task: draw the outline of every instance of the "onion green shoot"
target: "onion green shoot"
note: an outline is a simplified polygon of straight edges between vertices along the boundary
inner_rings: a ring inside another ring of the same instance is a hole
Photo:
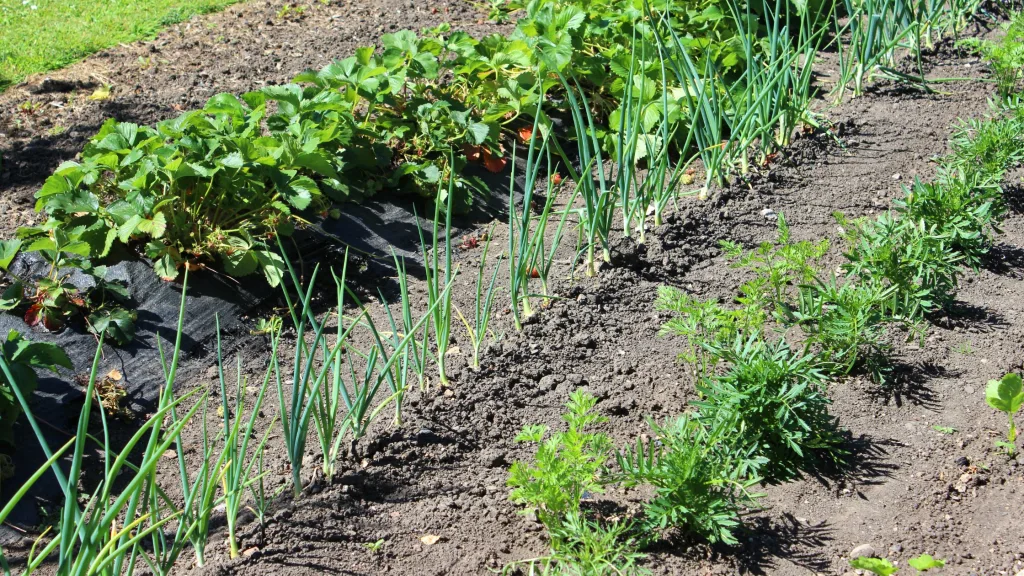
[[[393,351],[396,353],[401,338],[408,334],[415,334],[404,353],[401,370],[405,371],[410,369],[415,373],[421,391],[425,389],[427,364],[430,356],[429,345],[429,333],[426,329],[413,331],[413,325],[412,302],[409,290],[408,277],[404,260],[399,258],[392,250],[399,287],[399,302],[401,313],[401,326],[396,320],[382,291],[380,297],[385,309],[391,329],[392,335]]]
[[[548,279],[555,252],[560,244],[571,207],[566,205],[552,239],[551,245],[547,247],[545,238],[557,198],[553,178],[549,176],[547,183],[547,193],[543,207],[535,220],[533,212],[535,193],[542,165],[538,156],[542,154],[546,155],[548,175],[553,174],[553,163],[549,145],[554,142],[554,136],[543,137],[538,149],[537,138],[532,138],[528,149],[521,207],[517,209],[515,198],[515,173],[510,177],[509,220],[509,241],[508,246],[510,285],[510,306],[516,331],[522,329],[523,320],[533,315],[533,306],[530,299],[534,295],[530,288],[530,279],[537,278],[541,283],[541,295],[548,297]],[[539,122],[534,125],[534,134],[547,131],[539,130]],[[574,193],[569,202],[576,198]]]
[[[204,403],[206,395],[199,395],[199,401],[181,418],[173,419],[165,429],[164,424],[173,409],[185,401],[199,394],[195,391],[172,401],[169,394],[162,395],[158,409],[131,437],[117,453],[109,443],[109,431],[103,409],[99,411],[103,433],[102,441],[104,477],[92,494],[81,494],[77,483],[67,483],[64,492],[63,510],[58,521],[57,536],[28,559],[27,572],[34,571],[56,552],[57,574],[71,576],[99,573],[109,573],[112,566],[120,563],[144,539],[161,530],[179,514],[171,514],[156,522],[149,513],[140,514],[124,525],[117,525],[130,501],[139,501],[141,494],[152,489],[151,479],[164,452],[179,439],[181,430]],[[103,339],[101,337],[92,366],[74,441],[68,478],[78,478],[82,471],[87,441],[97,441],[88,432]],[[129,457],[147,436],[153,437],[158,432],[161,441],[147,444],[136,466],[129,462]],[[46,440],[39,436],[40,444],[45,446]],[[122,472],[126,473],[124,478],[117,478]],[[51,452],[50,462],[56,461]]]
[[[286,286],[282,282],[282,288],[293,319],[298,319],[296,326],[296,340],[293,369],[290,385],[290,393],[286,395],[282,373],[277,355],[272,355],[271,359],[274,369],[287,456],[291,467],[293,495],[298,498],[303,488],[301,475],[310,421],[320,396],[320,390],[336,357],[342,350],[349,335],[357,324],[353,324],[340,334],[334,346],[328,346],[323,332],[330,317],[326,315],[322,321],[317,321],[312,315],[311,305],[314,287],[319,271],[318,265],[312,273],[309,284],[299,302],[300,309],[296,309]],[[314,333],[312,343],[308,348],[305,341],[307,328],[312,328]],[[322,348],[324,357],[322,367],[316,368],[315,363],[317,354]],[[293,275],[297,294],[302,295],[302,288]],[[332,441],[321,435],[317,435],[322,443]]]
[[[475,369],[480,367],[480,355],[483,345],[486,341],[489,326],[492,315],[492,307],[495,295],[496,281],[501,267],[496,265],[490,280],[485,289],[485,270],[487,262],[487,256],[492,239],[494,226],[492,225],[488,232],[483,246],[475,285],[473,319],[471,323],[456,305],[455,310],[465,327],[473,349],[473,353],[470,366]]]
[[[229,404],[224,374],[219,316],[215,316],[217,327],[218,376],[221,396],[221,410],[223,414],[223,451],[221,472],[226,521],[228,528],[229,554],[232,559],[239,557],[237,530],[237,520],[239,512],[246,499],[247,490],[254,481],[263,479],[253,477],[254,466],[262,460],[264,449],[277,417],[267,425],[262,437],[250,453],[250,440],[255,437],[256,425],[268,386],[271,374],[269,367],[259,388],[248,419],[243,418],[243,393],[246,389],[243,383],[241,357],[237,357],[236,368],[235,405],[233,409]]]
[[[577,173],[559,145],[558,151],[565,163],[571,179],[575,181],[578,191],[584,202],[581,212],[581,227],[585,251],[585,274],[589,277],[596,276],[596,250],[600,245],[604,262],[610,262],[609,237],[616,205],[615,196],[605,175],[602,148],[597,136],[599,129],[591,111],[591,104],[571,71],[567,75],[559,71],[557,75],[565,91],[567,104],[572,120],[576,144],[578,148],[581,169]],[[551,142],[557,146],[557,139],[551,136]],[[596,180],[591,176],[596,172]]]
[[[421,248],[423,257],[428,299],[428,306],[432,312],[429,327],[433,329],[435,346],[435,357],[438,370],[439,382],[441,386],[449,386],[449,381],[446,367],[446,358],[450,345],[453,307],[450,291],[444,288],[453,282],[458,273],[458,269],[453,269],[452,256],[451,229],[452,203],[455,191],[453,178],[449,178],[447,192],[441,193],[435,203],[435,212],[433,222],[431,250],[428,252],[422,228],[419,229]],[[443,201],[445,203],[444,218],[444,267],[441,273],[439,264],[439,228]]]

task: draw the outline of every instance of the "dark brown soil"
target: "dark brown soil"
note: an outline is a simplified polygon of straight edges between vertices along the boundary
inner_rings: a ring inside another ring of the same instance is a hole
[[[364,451],[331,486],[314,479],[306,496],[294,502],[284,495],[265,530],[252,521],[242,529],[246,558],[228,562],[221,535],[214,537],[208,568],[182,566],[182,571],[233,574],[487,574],[508,562],[542,555],[547,550],[541,527],[509,503],[505,483],[509,464],[532,453],[511,441],[524,424],[560,425],[559,413],[570,392],[581,386],[601,398],[598,408],[610,420],[603,427],[621,446],[647,431],[646,418],[663,420],[680,414],[695,396],[690,370],[675,361],[679,343],[656,336],[664,319],[652,306],[658,287],[669,283],[701,297],[732,298],[743,279],[720,254],[716,244],[724,238],[749,244],[774,238],[775,222],[761,215],[765,207],[785,214],[797,239],[831,238],[838,263],[838,230],[831,214],[838,209],[854,217],[884,211],[909,179],[934,175],[932,156],[947,151],[946,136],[956,119],[984,115],[990,87],[977,81],[943,84],[944,93],[928,94],[884,84],[870,94],[824,112],[835,124],[842,146],[822,134],[797,140],[784,163],[701,202],[691,198],[640,246],[618,239],[612,262],[593,280],[558,281],[556,300],[517,335],[504,310],[495,321],[498,341],[489,345],[480,372],[467,369],[468,341],[457,328],[452,387],[410,392],[402,428],[378,424],[363,444]],[[1024,365],[1024,215],[1020,171],[1007,180],[1013,212],[986,268],[966,275],[954,309],[931,324],[925,344],[899,346],[897,387],[887,393],[860,376],[833,383],[833,412],[849,435],[850,471],[766,488],[765,510],[752,513],[738,547],[715,547],[673,538],[653,550],[646,566],[653,574],[845,574],[851,549],[864,543],[905,567],[907,558],[926,552],[950,561],[943,574],[1012,575],[1024,568],[1024,531],[1017,516],[1024,507],[1024,469],[995,450],[992,441],[1005,432],[1005,419],[984,404],[984,382]],[[406,5],[378,0],[370,13],[389,15],[356,24],[344,7],[313,5],[297,25],[275,21],[278,5],[242,5],[216,17],[181,26],[152,44],[171,62],[142,72],[132,66],[149,46],[119,48],[75,68],[105,67],[119,88],[113,101],[95,105],[79,98],[58,120],[74,127],[64,136],[43,141],[33,154],[19,148],[31,138],[21,135],[4,170],[5,196],[17,206],[60,159],[69,158],[107,114],[148,122],[174,114],[172,104],[192,107],[216,91],[249,89],[264,81],[283,81],[304,66],[317,65],[384,31],[383,21],[414,27],[449,18],[474,27],[478,16],[466,8],[433,16],[428,9],[410,11],[410,20],[390,18],[390,11]],[[946,50],[927,58],[930,76],[982,78],[977,61]],[[267,344],[256,337],[238,339],[251,380],[262,376]],[[286,478],[279,436],[268,451],[271,484],[280,485]],[[637,509],[642,494],[613,490],[599,498]],[[455,297],[464,311],[472,299],[472,275],[464,275]],[[468,270],[479,261],[478,250],[459,250],[458,258]],[[19,95],[7,94],[0,110],[11,111]],[[508,234],[499,224],[494,241],[501,246]],[[384,540],[377,554],[364,544]],[[432,545],[420,540],[429,534],[441,538]],[[954,428],[947,436],[932,427]]]
[[[532,453],[511,441],[524,424],[560,425],[560,409],[571,391],[582,386],[600,397],[599,410],[610,419],[604,428],[622,445],[647,430],[647,417],[661,420],[678,415],[695,396],[688,369],[674,361],[679,345],[656,335],[664,319],[651,307],[659,285],[674,284],[702,297],[732,298],[742,278],[719,254],[718,240],[731,239],[750,244],[775,237],[775,223],[760,214],[765,207],[785,213],[797,239],[839,238],[832,211],[865,216],[884,210],[909,179],[933,175],[932,156],[945,152],[950,125],[958,118],[984,115],[988,90],[977,82],[949,85],[947,94],[927,95],[889,87],[828,112],[842,134],[843,149],[824,136],[803,139],[792,149],[791,164],[719,193],[706,202],[689,201],[641,246],[622,240],[597,280],[559,284],[559,299],[517,335],[499,318],[504,338],[489,348],[481,372],[469,371],[458,355],[453,388],[413,394],[402,429],[380,428],[363,460],[334,486],[319,486],[297,503],[284,502],[265,532],[253,525],[245,542],[254,558],[217,566],[224,573],[484,574],[509,562],[545,553],[541,528],[507,501],[507,465]],[[932,325],[924,349],[905,345],[899,349],[897,388],[885,393],[864,377],[839,381],[832,387],[833,411],[849,434],[850,471],[767,488],[766,509],[751,515],[740,548],[712,548],[683,539],[667,541],[652,553],[648,567],[654,574],[843,574],[853,547],[870,543],[878,553],[901,563],[923,551],[949,560],[948,574],[1014,574],[1024,566],[1024,538],[1013,515],[1024,505],[1024,471],[993,449],[993,440],[1004,431],[1004,419],[984,404],[984,382],[1021,367],[1024,356],[1022,214],[1017,209],[988,269],[967,276],[953,312]],[[938,76],[975,75],[976,62],[944,53],[933,59],[932,73]],[[614,491],[600,497],[634,509],[640,505],[642,494]],[[464,307],[471,297],[469,278],[457,298]],[[384,539],[383,552],[373,555],[364,544]],[[459,253],[464,267],[477,261],[472,254]],[[425,534],[442,537],[436,545],[422,543]],[[946,436],[932,426],[954,427],[956,433]],[[494,239],[500,246],[506,236],[499,226]],[[469,348],[460,332],[457,344]]]

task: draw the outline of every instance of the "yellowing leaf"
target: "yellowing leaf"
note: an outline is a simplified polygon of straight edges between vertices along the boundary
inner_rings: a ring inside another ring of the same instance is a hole
[[[116,369],[112,369],[107,375],[107,378],[113,381],[119,381],[123,378],[121,372]]]
[[[96,89],[88,98],[94,101],[104,101],[109,99],[111,95],[111,85],[105,85]]]

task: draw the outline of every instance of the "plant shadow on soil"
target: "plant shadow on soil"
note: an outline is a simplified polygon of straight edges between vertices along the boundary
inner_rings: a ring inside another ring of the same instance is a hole
[[[1000,243],[993,246],[986,256],[983,264],[984,269],[993,273],[1013,278],[1019,280],[1024,278],[1024,248],[1004,243]]]
[[[939,377],[956,377],[955,373],[942,366],[929,361],[909,362],[898,358],[894,363],[885,385],[873,389],[868,393],[880,402],[890,402],[900,408],[906,403],[924,408],[930,411],[939,411],[943,406],[935,390],[929,385],[933,379]]]
[[[1007,204],[1007,208],[1012,212],[1016,214],[1024,214],[1024,186],[1021,182],[1024,177],[1024,175],[1018,174],[1016,179],[1009,175],[1006,179],[1007,183],[1004,187],[1003,191],[1005,200]]]
[[[815,573],[827,572],[830,563],[821,551],[833,540],[833,530],[827,522],[811,526],[804,520],[796,518],[793,514],[786,512],[775,518],[760,517],[752,519],[749,523],[745,544],[736,553],[737,563],[750,573],[760,575],[769,574],[779,560],[785,560]]]
[[[783,560],[815,573],[828,572],[829,560],[820,551],[833,540],[833,529],[826,521],[812,526],[805,520],[786,512],[776,517],[757,516],[749,518],[742,529],[737,533],[740,543],[734,546],[703,544],[683,537],[675,536],[660,540],[646,550],[653,555],[675,557],[688,562],[698,561],[702,558],[731,558],[743,574],[767,575]]]
[[[682,368],[673,365],[674,345],[653,337],[663,318],[650,315],[656,284],[671,283],[703,297],[731,298],[740,279],[718,256],[717,241],[726,237],[747,244],[773,239],[776,230],[759,213],[766,206],[785,213],[795,233],[804,237],[835,235],[831,210],[849,210],[859,217],[878,199],[901,194],[893,173],[930,175],[934,167],[923,159],[942,152],[949,124],[959,115],[977,117],[985,112],[987,92],[956,84],[951,97],[887,88],[844,105],[835,114],[840,136],[860,141],[846,150],[826,138],[800,138],[776,171],[712,196],[706,203],[686,202],[643,247],[618,242],[613,253],[618,267],[602,269],[597,280],[577,284],[531,322],[528,337],[506,337],[488,354],[483,372],[463,375],[449,396],[416,393],[405,428],[395,431],[378,426],[361,453],[369,463],[347,462],[344,473],[330,486],[315,477],[303,498],[294,503],[287,494],[277,499],[271,513],[282,515],[262,533],[255,521],[244,527],[243,544],[259,547],[259,555],[229,563],[218,558],[205,573],[243,574],[286,573],[478,574],[507,560],[530,557],[546,546],[535,527],[516,515],[503,485],[508,461],[527,456],[509,440],[524,422],[559,425],[558,411],[569,388],[587,386],[602,397],[601,409],[614,416],[615,433],[628,436],[645,429],[645,415],[660,419],[684,409],[692,394]],[[953,514],[965,531],[973,518],[986,518],[996,529],[1012,527],[997,515],[973,516],[966,498],[957,511],[941,506],[913,506],[914,501],[945,488],[932,474],[964,451],[942,436],[908,435],[904,424],[927,418],[977,435],[1004,423],[985,412],[964,417],[955,396],[963,380],[984,381],[998,367],[948,366],[931,349],[909,352],[899,356],[893,376],[895,391],[862,392],[862,377],[833,409],[848,430],[849,466],[772,489],[773,508],[749,518],[743,546],[711,553],[685,552],[686,542],[669,541],[651,552],[658,574],[709,573],[806,574],[785,565],[791,563],[823,574],[847,571],[843,555],[866,539],[884,547],[897,542],[914,551],[948,556],[966,551],[982,556],[994,545],[976,538],[953,544],[923,532],[892,532],[889,524],[868,531],[850,517],[906,517],[908,524],[924,525]],[[957,325],[991,334],[975,345],[980,349],[1020,328],[1017,317],[1007,313],[1021,289],[1007,282],[1008,289],[990,301],[991,310],[964,305]],[[123,97],[124,113],[149,123],[169,112],[153,100],[193,105],[205,93],[187,88],[195,73],[171,82],[164,71],[160,77],[144,76],[144,95],[155,80],[168,85],[157,94]],[[58,140],[65,148],[40,158],[15,149],[26,179],[47,177],[57,157],[70,157],[99,124],[86,121]],[[349,273],[363,302],[375,302],[380,288],[393,303],[397,285],[384,268],[349,266]],[[993,250],[1002,282],[1018,278],[1024,250],[1006,243]],[[239,350],[254,365],[268,347],[239,329],[227,344],[225,358]],[[208,341],[195,344],[185,363],[198,383],[214,359]],[[339,270],[344,250],[318,243],[299,274],[307,279],[314,259]],[[404,222],[393,229],[412,255],[418,253],[418,225]],[[982,500],[1020,502],[995,483],[980,488]],[[331,274],[321,271],[325,296],[316,301],[319,310],[334,306]],[[369,557],[361,544],[386,537],[387,554]],[[494,200],[508,204],[508,177],[496,177]],[[1024,212],[1020,185],[1006,191],[1013,213]],[[964,60],[939,54],[949,76],[959,76]],[[422,548],[418,538],[425,531],[446,536],[443,544]],[[114,79],[140,77],[129,56]],[[456,260],[469,272],[476,254],[459,250]],[[252,63],[224,65],[261,80]],[[476,222],[508,219],[483,208]],[[548,375],[576,376],[542,387],[541,378]],[[207,58],[200,42],[181,56]],[[961,288],[976,297],[986,289],[976,283]],[[386,227],[389,222],[374,211],[366,220]],[[985,457],[983,450],[967,445],[972,461]],[[280,305],[279,297],[265,301],[261,313]],[[379,262],[390,262],[389,250],[375,250]],[[411,276],[420,277],[413,257],[409,259]],[[1017,543],[1009,539],[1000,551],[1016,550]],[[497,463],[488,450],[509,456]],[[841,488],[862,487],[841,498]]]
[[[829,572],[829,559],[823,551],[833,539],[833,530],[827,520],[814,524],[789,512],[783,512],[775,517],[760,516],[752,517],[742,529],[740,547],[721,550],[723,555],[733,555],[744,573],[763,575],[771,573],[781,559],[814,573]],[[845,454],[842,460],[821,465],[806,472],[806,476],[837,495],[842,487],[851,488],[854,498],[867,499],[857,487],[879,485],[893,477],[899,466],[891,461],[890,448],[904,446],[898,440],[880,439],[867,434],[853,435],[846,431],[843,447]]]
[[[15,169],[8,172],[3,183],[6,188],[38,190],[58,165],[65,161],[73,159],[93,135],[98,132],[107,118],[117,118],[120,122],[146,123],[152,116],[138,113],[141,108],[133,101],[125,102],[114,101],[102,103],[99,107],[100,114],[86,122],[76,124],[73,130],[67,130],[58,134],[48,133],[44,135],[38,134],[23,145],[10,147],[3,151],[3,162]],[[50,98],[60,96],[64,89],[36,91],[40,96]],[[76,86],[69,89],[81,89]]]
[[[963,329],[978,333],[989,333],[1003,329],[1009,326],[1005,316],[987,306],[974,304],[957,299],[946,310],[943,316],[929,319],[935,325],[947,329]]]

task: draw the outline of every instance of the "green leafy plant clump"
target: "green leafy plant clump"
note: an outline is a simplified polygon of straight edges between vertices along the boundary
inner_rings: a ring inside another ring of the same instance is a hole
[[[878,282],[895,288],[890,307],[894,314],[903,318],[916,318],[926,313],[939,310],[949,305],[954,297],[959,284],[963,255],[954,250],[950,232],[924,220],[901,218],[895,213],[890,212],[873,219],[847,224],[848,249],[843,270],[863,282]]]
[[[778,235],[775,242],[764,242],[746,254],[738,244],[726,240],[721,243],[725,255],[734,261],[733,267],[748,269],[754,273],[754,278],[743,284],[740,289],[743,296],[738,300],[744,307],[765,310],[774,313],[784,313],[790,306],[794,287],[814,280],[817,270],[813,264],[827,253],[830,244],[826,239],[818,242],[792,240],[790,229],[783,214],[777,217]]]
[[[814,283],[802,285],[792,318],[804,331],[810,343],[820,346],[822,360],[832,365],[830,370],[845,375],[861,367],[874,376],[878,382],[884,382],[889,368],[888,356],[891,348],[887,340],[890,325],[895,319],[888,308],[896,288],[877,281],[859,282],[816,278]]]
[[[1009,21],[1004,27],[1005,34],[1002,38],[995,40],[968,38],[961,40],[960,44],[974,50],[989,62],[999,92],[1002,97],[1011,96],[1018,88],[1019,84],[1024,78],[1024,13],[1016,12],[1011,17]]]
[[[636,563],[644,558],[642,551],[673,530],[714,543],[736,544],[742,515],[755,506],[762,495],[752,489],[762,480],[757,471],[768,463],[762,456],[751,457],[736,447],[736,429],[725,420],[709,425],[694,414],[686,414],[663,425],[651,424],[653,434],[641,436],[634,444],[616,452],[609,436],[589,429],[608,420],[596,412],[597,398],[580,390],[572,392],[563,417],[568,429],[551,433],[545,425],[527,425],[516,439],[538,446],[532,460],[514,462],[509,473],[510,499],[535,514],[548,530],[552,553],[541,558],[509,564],[506,572],[525,565],[567,574],[638,574]],[[640,513],[606,518],[594,499],[610,486],[651,488],[653,494]],[[614,461],[618,470],[609,465]]]
[[[532,462],[515,461],[510,469],[508,484],[512,489],[509,496],[513,502],[527,506],[545,526],[551,541],[551,553],[541,558],[509,564],[503,572],[510,573],[523,565],[546,573],[611,575],[616,574],[640,574],[636,564],[643,556],[637,549],[637,538],[632,523],[626,520],[606,521],[592,518],[581,506],[584,498],[592,494],[600,494],[611,480],[607,464],[612,458],[612,442],[607,435],[588,429],[607,420],[594,411],[598,399],[578,389],[571,394],[563,417],[567,426],[567,431],[549,433],[545,425],[527,425],[517,437],[515,441],[536,444],[537,449]]]
[[[679,355],[680,360],[695,364],[697,374],[708,374],[721,359],[708,352],[707,345],[712,345],[733,342],[737,336],[761,331],[767,319],[767,313],[757,305],[746,306],[733,310],[725,307],[719,302],[711,300],[703,301],[693,297],[674,287],[663,286],[659,288],[655,308],[660,311],[670,312],[674,315],[661,328],[658,335],[684,337],[688,345]]]
[[[158,276],[175,280],[182,266],[201,267],[216,255],[228,272],[239,277],[261,269],[272,285],[279,283],[284,264],[278,255],[267,247],[266,241],[292,232],[291,212],[323,204],[320,188],[308,174],[332,171],[330,159],[322,155],[316,146],[350,137],[352,128],[342,120],[331,119],[331,111],[321,111],[323,122],[316,126],[296,124],[293,131],[263,137],[267,101],[280,98],[286,110],[292,92],[276,87],[245,95],[242,100],[224,93],[209,99],[205,108],[162,123],[153,128],[109,120],[83,151],[81,162],[65,162],[37,193],[37,207],[51,217],[43,226],[19,230],[19,237],[31,241],[57,229],[70,233],[87,256],[106,258],[115,242],[137,242],[154,262]],[[267,119],[266,123],[287,123],[282,113]]]
[[[996,235],[1001,232],[999,226],[1006,214],[1007,209],[999,181],[978,171],[943,170],[937,182],[927,183],[918,180],[908,189],[904,199],[895,203],[895,208],[903,217],[913,221],[921,221],[934,226],[937,233],[947,238],[950,248],[962,257],[963,264],[974,269],[978,268],[989,251]]]
[[[761,495],[751,490],[761,479],[750,472],[768,463],[762,456],[749,461],[729,446],[735,431],[722,422],[709,427],[690,415],[684,415],[663,426],[652,425],[654,435],[648,440],[638,439],[635,447],[628,447],[618,454],[617,459],[627,486],[648,485],[654,487],[655,497],[645,504],[640,527],[650,541],[667,529],[676,528],[714,543],[737,544],[735,532],[740,525],[740,517],[746,508],[753,508]]]
[[[801,472],[838,463],[843,455],[843,440],[834,419],[828,412],[829,400],[824,392],[826,377],[815,355],[793,351],[784,340],[765,342],[758,333],[737,338],[731,344],[709,346],[713,354],[729,364],[729,368],[724,374],[710,377],[697,385],[702,398],[694,403],[698,411],[698,418],[710,428],[723,427],[737,431],[731,441],[738,453],[750,461],[759,463],[755,470],[768,482],[781,482],[800,477]]]
[[[607,420],[593,411],[597,401],[595,397],[577,389],[570,397],[564,417],[568,428],[565,432],[555,432],[549,435],[547,426],[533,425],[525,427],[516,438],[516,442],[526,442],[538,444],[533,463],[515,462],[511,467],[508,483],[513,489],[510,495],[511,501],[529,506],[549,529],[558,526],[566,515],[579,513],[581,500],[586,492],[601,493],[607,472],[606,462],[611,458],[612,444],[608,435],[588,431],[589,427]]]
[[[104,334],[117,344],[124,345],[134,339],[136,314],[131,308],[132,301],[124,282],[107,279],[108,267],[96,265],[88,257],[88,245],[70,236],[62,228],[55,228],[45,235],[39,235],[26,244],[20,239],[0,240],[0,275],[6,275],[11,281],[0,295],[0,312],[18,311],[29,326],[39,326],[48,331],[55,332],[62,330],[71,319],[82,317],[88,331],[98,335]],[[35,253],[48,267],[46,274],[37,278],[19,277],[9,268],[15,257],[20,251]],[[74,271],[80,272],[78,283],[82,284],[81,288],[70,281]]]

